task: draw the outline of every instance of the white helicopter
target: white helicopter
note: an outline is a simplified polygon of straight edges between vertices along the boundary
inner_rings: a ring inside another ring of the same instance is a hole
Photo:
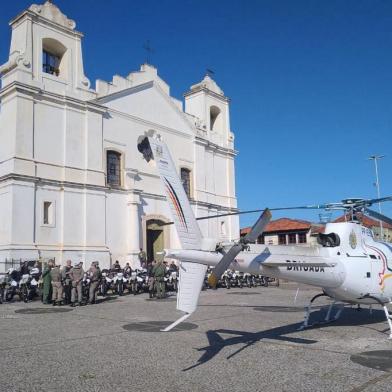
[[[181,261],[177,301],[177,309],[186,314],[161,331],[169,331],[190,316],[196,309],[207,266],[214,266],[213,272],[210,276],[209,283],[214,286],[224,271],[228,268],[275,278],[281,278],[314,286],[320,287],[323,292],[313,297],[307,307],[302,328],[308,327],[312,303],[320,296],[329,296],[332,300],[324,322],[335,320],[340,316],[345,304],[356,304],[379,305],[383,307],[390,330],[389,338],[392,339],[392,318],[386,305],[392,303],[392,245],[374,240],[372,231],[362,225],[356,217],[358,213],[366,213],[375,218],[392,224],[392,219],[368,208],[375,203],[392,201],[392,197],[367,200],[363,199],[347,199],[339,203],[283,208],[265,209],[248,234],[237,242],[222,247],[213,240],[203,238],[197,220],[230,215],[234,214],[224,214],[196,219],[175,168],[172,158],[166,145],[155,131],[150,131],[138,139],[138,148],[146,161],[155,164],[163,183],[181,244],[182,249],[165,249],[164,256]],[[271,210],[287,210],[291,209],[342,209],[352,217],[348,222],[326,224],[325,233],[318,235],[318,245],[310,246],[266,245],[252,244],[262,233],[271,218]],[[332,318],[333,306],[337,301],[340,305],[336,313]]]

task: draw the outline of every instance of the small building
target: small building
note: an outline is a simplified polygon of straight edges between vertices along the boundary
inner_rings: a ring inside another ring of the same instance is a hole
[[[286,218],[280,218],[269,223],[261,236],[259,236],[257,243],[269,245],[292,245],[297,244],[301,245],[310,244],[314,244],[316,241],[315,237],[318,233],[323,231],[324,226],[320,224],[315,224],[308,221]],[[241,238],[251,231],[251,227],[241,228],[240,234]]]

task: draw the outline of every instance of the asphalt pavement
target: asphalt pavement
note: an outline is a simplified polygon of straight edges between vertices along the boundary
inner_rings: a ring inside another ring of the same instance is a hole
[[[95,305],[78,308],[62,307],[61,312],[51,313],[55,308],[36,302],[26,304],[18,302],[0,305],[0,391],[111,391],[297,391],[392,391],[392,341],[388,340],[388,332],[384,314],[380,309],[356,309],[347,305],[340,320],[327,325],[318,325],[302,331],[297,331],[303,320],[303,307],[312,296],[318,293],[317,289],[285,283],[280,287],[207,290],[201,294],[199,309],[178,330],[166,333],[159,330],[178,318],[174,296],[162,301],[148,300],[147,295],[113,297]],[[312,320],[323,320],[329,300],[320,298]]]

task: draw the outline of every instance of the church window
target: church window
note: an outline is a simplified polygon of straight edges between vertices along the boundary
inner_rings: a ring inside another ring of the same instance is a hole
[[[286,238],[286,234],[279,234],[278,237],[278,241],[279,245],[286,245],[287,243]]]
[[[60,76],[63,80],[67,78],[67,55],[66,57],[67,48],[60,42],[54,39],[50,38],[44,38],[42,41],[42,71],[45,73],[56,76]]]
[[[108,152],[107,150],[107,185],[112,186],[120,186],[121,184],[121,154],[115,151],[113,151],[109,150]]]
[[[224,221],[221,221],[221,235],[225,236],[226,234],[226,226]]]
[[[54,223],[54,203],[51,201],[44,201],[43,204],[43,217],[42,215],[43,221],[41,222],[45,225],[53,225]]]
[[[210,130],[215,131],[217,130],[218,122],[219,122],[218,120],[221,112],[219,108],[215,106],[211,106],[210,109]]]
[[[60,61],[59,57],[45,50],[43,50],[43,72],[53,75],[59,76],[59,67]]]
[[[181,176],[181,181],[183,185],[185,192],[189,199],[191,196],[191,189],[190,170],[186,168],[181,168],[180,172]]]

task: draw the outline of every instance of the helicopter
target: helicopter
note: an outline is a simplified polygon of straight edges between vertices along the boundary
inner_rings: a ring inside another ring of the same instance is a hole
[[[321,288],[321,293],[313,297],[305,308],[305,314],[301,330],[311,326],[310,317],[313,303],[317,298],[325,296],[331,299],[324,322],[338,320],[346,304],[357,305],[380,305],[384,310],[389,327],[389,339],[392,339],[392,315],[389,311],[387,305],[392,303],[392,244],[375,240],[372,230],[362,225],[359,218],[361,214],[366,214],[379,220],[392,224],[392,219],[369,208],[374,204],[383,202],[392,201],[392,196],[375,199],[350,198],[336,203],[291,207],[270,208],[222,214],[196,218],[177,172],[169,150],[159,134],[151,130],[138,138],[138,150],[149,164],[155,165],[165,189],[170,208],[182,249],[164,249],[164,257],[180,260],[177,309],[185,314],[161,331],[169,331],[190,316],[196,309],[206,271],[208,266],[214,267],[209,277],[209,284],[214,287],[224,271],[228,268],[274,278],[280,278]],[[317,245],[308,246],[300,245],[263,245],[254,243],[263,232],[271,219],[272,211],[297,210],[310,209],[343,210],[347,219],[343,222],[326,224],[324,232],[318,234]],[[235,242],[228,244],[218,244],[215,239],[203,238],[197,220],[208,219],[251,212],[261,212],[260,216],[247,234]],[[338,309],[335,313],[333,309],[336,304]]]

